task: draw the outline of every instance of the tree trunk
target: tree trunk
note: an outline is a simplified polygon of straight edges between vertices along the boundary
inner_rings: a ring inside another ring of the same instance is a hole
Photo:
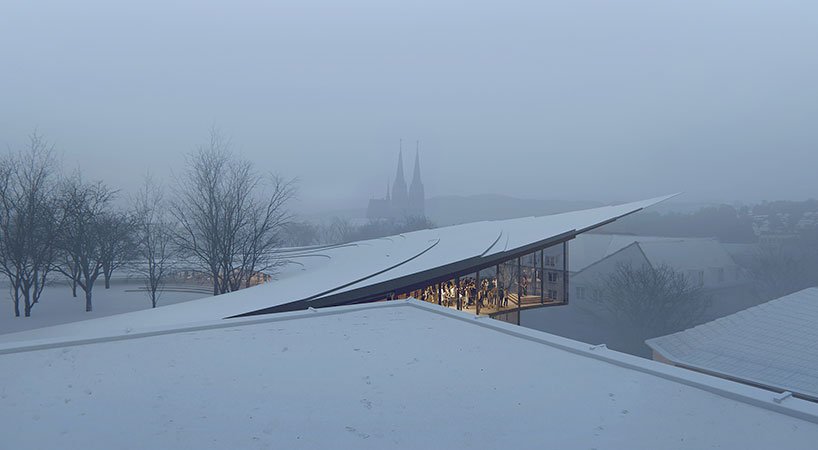
[[[106,273],[105,275],[104,273],[105,289],[110,289],[110,285],[111,275],[110,273]]]
[[[77,284],[76,279],[72,279],[72,295],[75,299],[77,296]]]
[[[24,296],[24,313],[25,317],[30,317],[31,312],[31,308],[32,306],[30,302],[30,298],[28,296]]]
[[[13,302],[15,317],[20,317],[20,290],[19,285],[15,283],[14,285]]]
[[[86,291],[85,295],[86,301],[86,312],[91,312],[92,310],[92,291],[90,288]]]

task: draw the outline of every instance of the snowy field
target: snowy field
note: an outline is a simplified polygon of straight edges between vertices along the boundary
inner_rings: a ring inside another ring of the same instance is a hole
[[[93,312],[85,312],[85,304],[84,293],[78,287],[77,298],[72,297],[70,285],[63,282],[56,282],[45,289],[38,304],[33,307],[31,317],[15,317],[11,297],[7,282],[0,285],[2,307],[0,307],[0,334],[10,333],[107,316],[151,308],[151,303],[146,293],[138,290],[143,286],[137,280],[112,280],[111,288],[106,290],[103,281],[99,281],[93,292]],[[168,291],[164,292],[158,301],[158,306],[174,304],[209,296],[202,292],[184,292],[193,289],[202,289],[199,285],[175,286],[168,286]],[[21,304],[21,315],[24,310]]]

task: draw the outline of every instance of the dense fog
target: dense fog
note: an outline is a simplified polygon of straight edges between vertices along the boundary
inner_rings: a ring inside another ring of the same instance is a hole
[[[524,198],[611,202],[682,191],[688,203],[808,199],[818,188],[815,176],[818,59],[812,57],[818,44],[818,4],[808,1],[694,1],[464,2],[303,1],[261,2],[143,1],[124,5],[98,1],[8,1],[4,2],[0,14],[2,105],[0,109],[0,146],[19,147],[35,127],[57,146],[67,166],[82,166],[90,178],[104,180],[119,189],[134,190],[148,168],[164,178],[183,163],[183,154],[200,144],[214,123],[233,138],[236,148],[261,169],[301,179],[300,200],[293,206],[307,211],[357,207],[363,199],[381,195],[393,172],[401,137],[408,152],[420,141],[428,196],[501,194]]]
[[[818,207],[811,198],[816,191],[818,92],[818,59],[810,57],[818,47],[818,6],[813,2],[594,2],[384,2],[357,1],[239,2],[148,1],[124,5],[101,2],[5,2],[0,17],[1,72],[0,141],[17,160],[39,145],[32,158],[48,159],[50,199],[66,198],[66,180],[102,192],[106,214],[134,228],[158,220],[184,224],[182,209],[203,197],[186,181],[217,135],[219,157],[241,162],[251,169],[250,178],[287,184],[267,240],[268,247],[332,244],[481,220],[550,214],[679,192],[683,194],[655,208],[597,231],[622,235],[718,240],[745,279],[738,291],[721,289],[706,296],[719,307],[675,327],[690,326],[816,284]],[[422,168],[424,211],[410,220],[373,220],[370,200],[390,197],[401,153],[409,181],[414,156]],[[55,266],[70,279],[80,279],[70,267]],[[699,270],[675,268],[688,279]],[[247,211],[271,198],[250,200]],[[35,304],[44,283],[33,286]],[[229,291],[226,280],[212,292]],[[114,268],[106,262],[106,285]],[[161,192],[161,204],[146,189]],[[534,326],[555,332],[546,322]],[[620,319],[608,327],[623,329]]]

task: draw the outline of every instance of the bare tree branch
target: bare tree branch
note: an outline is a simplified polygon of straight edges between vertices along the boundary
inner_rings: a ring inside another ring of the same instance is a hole
[[[30,316],[32,308],[39,300],[55,258],[55,240],[59,231],[60,219],[55,211],[55,188],[58,174],[54,161],[54,147],[35,131],[29,137],[28,149],[9,156],[0,163],[0,271],[9,278],[16,317],[20,315],[20,300],[24,302],[24,316]]]
[[[188,157],[188,169],[175,188],[176,197],[169,210],[179,226],[175,233],[175,241],[184,256],[194,261],[212,279],[214,295],[230,292],[251,284],[253,278],[263,272],[268,275],[281,263],[274,255],[281,242],[280,234],[283,227],[291,220],[285,205],[294,195],[294,183],[273,176],[267,186],[264,178],[255,173],[250,162],[237,158],[230,149],[230,141],[212,128],[208,145],[201,147]]]
[[[100,182],[94,183],[85,183],[78,172],[75,175],[64,181],[59,201],[60,212],[63,218],[63,226],[56,244],[61,254],[61,264],[56,266],[57,270],[74,281],[85,293],[86,311],[92,311],[92,292],[98,277],[102,275],[105,258],[105,243],[111,234],[107,227],[107,218],[114,214],[111,208],[111,203],[116,193]]]
[[[141,260],[135,267],[142,275],[145,288],[154,309],[165,285],[166,279],[174,268],[177,254],[173,239],[173,229],[171,224],[167,219],[166,211],[167,207],[164,197],[164,192],[162,188],[154,183],[149,174],[145,179],[142,187],[135,199],[135,217],[136,253]]]

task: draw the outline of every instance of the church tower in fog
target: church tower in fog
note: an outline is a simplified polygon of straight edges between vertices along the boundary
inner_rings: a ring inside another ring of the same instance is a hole
[[[402,150],[402,140],[399,151],[396,175],[390,191],[386,191],[386,197],[382,199],[370,199],[367,211],[367,218],[374,220],[386,219],[391,220],[400,220],[409,217],[425,217],[425,193],[421,177],[419,155],[419,144],[416,145],[416,149],[414,169],[412,180],[408,190],[404,172]]]

